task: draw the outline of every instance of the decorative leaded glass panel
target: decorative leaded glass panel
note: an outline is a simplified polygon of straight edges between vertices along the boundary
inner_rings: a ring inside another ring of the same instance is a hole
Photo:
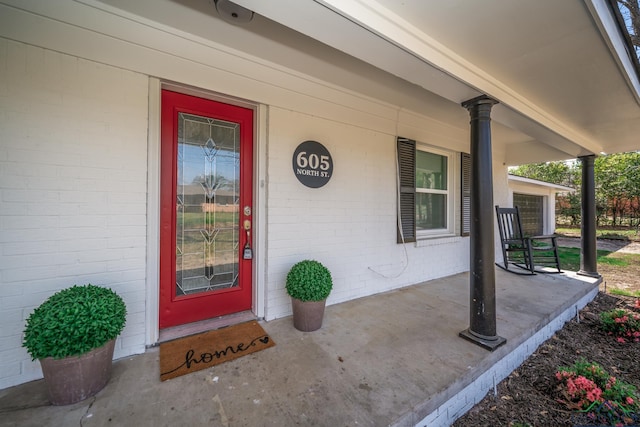
[[[238,286],[239,205],[240,149],[239,128],[238,124],[185,113],[179,113],[178,122],[176,246],[176,295],[186,295]]]

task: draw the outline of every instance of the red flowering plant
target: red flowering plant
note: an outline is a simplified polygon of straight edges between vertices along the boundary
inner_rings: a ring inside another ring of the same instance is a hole
[[[609,335],[614,336],[619,343],[633,342],[640,342],[640,314],[630,311],[622,309],[614,309],[600,314],[601,328]]]
[[[609,375],[599,364],[580,359],[571,367],[560,367],[555,376],[559,383],[558,388],[561,396],[560,403],[564,404],[567,408],[585,413],[588,419],[598,424],[621,425],[629,425],[637,422],[640,414],[640,402],[635,387]]]

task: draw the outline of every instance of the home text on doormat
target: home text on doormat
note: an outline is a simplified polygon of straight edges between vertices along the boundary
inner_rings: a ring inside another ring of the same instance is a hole
[[[228,361],[274,346],[275,343],[257,322],[252,321],[175,340],[161,344],[160,349],[160,379],[164,381],[182,375],[204,369]]]

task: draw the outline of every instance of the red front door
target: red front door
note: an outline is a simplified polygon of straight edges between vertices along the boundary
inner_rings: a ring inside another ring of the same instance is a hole
[[[252,181],[253,110],[169,91],[162,91],[161,137],[160,298],[159,328],[164,328],[251,309],[252,295],[251,271]]]

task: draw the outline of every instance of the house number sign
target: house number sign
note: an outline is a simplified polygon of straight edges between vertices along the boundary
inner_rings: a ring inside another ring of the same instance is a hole
[[[333,170],[333,162],[329,151],[321,144],[315,141],[309,140],[301,143],[296,149],[293,155],[292,163],[294,173],[298,180],[304,185],[311,188],[318,188],[323,186],[330,180]]]

